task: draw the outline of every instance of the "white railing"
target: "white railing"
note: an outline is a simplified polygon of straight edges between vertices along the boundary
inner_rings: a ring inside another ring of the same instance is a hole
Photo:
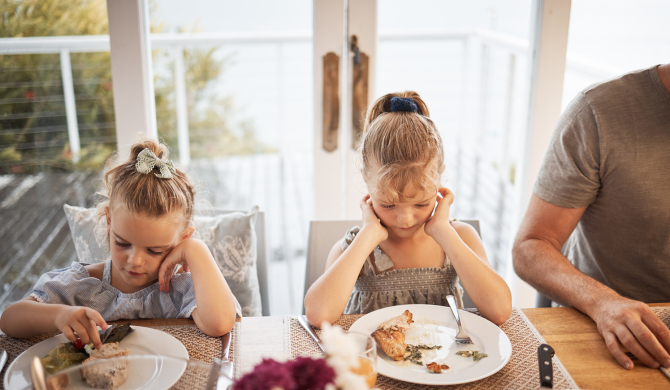
[[[311,41],[313,35],[308,31],[291,32],[215,33],[185,33],[151,34],[151,44],[154,49],[171,49],[175,60],[176,79],[175,84],[178,147],[181,164],[186,165],[190,161],[185,80],[185,70],[183,64],[183,49],[201,46],[219,46],[237,44],[266,44],[307,43]],[[80,151],[79,133],[70,60],[70,53],[87,52],[102,52],[110,50],[109,35],[98,35],[94,36],[68,36],[13,38],[0,38],[0,55],[60,53],[61,70],[68,132],[70,147],[76,160]],[[458,40],[466,46],[471,39],[478,39],[482,45],[482,62],[480,82],[480,88],[482,92],[488,91],[488,51],[490,46],[504,48],[509,51],[509,62],[507,78],[507,95],[505,113],[503,156],[502,167],[507,166],[508,161],[507,153],[511,128],[516,65],[519,55],[527,54],[529,44],[527,40],[494,31],[478,29],[476,30],[448,31],[444,30],[380,31],[378,37],[380,41],[435,40]],[[607,78],[623,73],[621,70],[584,58],[567,54],[567,68],[598,77]],[[479,102],[481,114],[477,126],[478,139],[484,136],[484,112],[487,104],[485,92]],[[461,90],[465,95],[466,89],[467,56],[463,56]]]

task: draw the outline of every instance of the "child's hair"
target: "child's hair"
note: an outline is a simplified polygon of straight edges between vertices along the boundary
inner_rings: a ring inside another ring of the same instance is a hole
[[[442,139],[434,123],[429,117],[428,107],[418,94],[412,90],[399,93],[390,93],[379,98],[368,108],[364,126],[364,132],[358,148],[362,161],[362,172],[370,194],[383,193],[393,202],[405,202],[404,189],[413,184],[415,189],[428,193],[439,188],[442,175],[445,169]],[[392,98],[411,98],[416,106],[416,112],[408,111],[393,111],[391,102]]]
[[[181,218],[181,222],[186,226],[191,222],[194,212],[195,196],[195,189],[193,183],[185,173],[176,169],[171,178],[162,178],[155,176],[161,172],[158,166],[148,173],[141,173],[137,168],[138,156],[144,149],[148,149],[161,159],[166,161],[169,153],[167,146],[152,139],[144,139],[132,145],[129,158],[122,162],[117,154],[110,158],[105,165],[103,181],[103,185],[98,194],[102,196],[102,200],[97,204],[97,213],[99,218],[104,218],[106,214],[106,207],[110,209],[120,207],[133,214],[141,214],[155,218],[178,212]]]

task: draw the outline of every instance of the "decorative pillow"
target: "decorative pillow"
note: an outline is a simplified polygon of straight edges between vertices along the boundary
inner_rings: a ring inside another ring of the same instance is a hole
[[[68,222],[79,261],[79,262],[91,264],[102,262],[110,258],[109,248],[107,242],[107,229],[105,217],[97,221],[96,208],[87,208],[72,206],[65,204],[64,209]]]
[[[206,243],[219,267],[228,285],[242,307],[242,316],[262,316],[262,307],[257,270],[257,238],[254,226],[259,207],[255,206],[247,213],[241,212],[219,213],[213,212],[211,216],[201,215],[196,215],[194,219],[196,230],[193,237],[201,240]],[[111,257],[107,243],[107,231],[105,219],[96,220],[96,209],[64,205],[65,214],[68,221],[79,261],[90,264],[105,261]]]
[[[248,213],[240,212],[233,212],[211,216],[195,215],[196,230],[193,237],[201,240],[206,243],[218,265],[228,285],[242,307],[242,316],[262,316],[262,307],[259,284],[257,273],[257,236],[254,228],[259,206],[254,206]]]

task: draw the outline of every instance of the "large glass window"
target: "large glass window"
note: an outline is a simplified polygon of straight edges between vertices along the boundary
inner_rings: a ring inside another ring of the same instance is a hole
[[[275,1],[261,0],[238,2],[202,1],[195,3],[172,0],[160,0],[153,3],[151,14],[153,34],[152,41],[158,134],[169,142],[176,158],[189,165],[189,172],[199,178],[204,187],[204,198],[216,209],[247,210],[257,204],[265,214],[270,267],[270,308],[273,315],[296,313],[301,311],[308,223],[312,208],[313,111],[312,2],[308,0]],[[186,150],[191,158],[184,158]]]
[[[406,2],[386,0],[378,2],[378,49],[376,96],[395,91],[415,90],[424,98],[443,137],[447,161],[446,183],[456,194],[450,217],[480,220],[482,237],[489,259],[499,273],[504,275],[511,270],[509,265],[513,209],[517,203],[514,198],[514,183],[518,157],[524,155],[518,150],[526,130],[528,68],[528,43],[532,4],[531,0],[461,2],[415,1],[409,7]]]
[[[659,0],[642,0],[633,2],[622,0],[572,0],[567,55],[562,104],[563,108],[582,90],[591,85],[628,72],[669,62],[670,49],[670,25],[667,20],[670,13],[670,2]]]
[[[0,44],[2,51],[0,58],[0,222],[0,311],[13,302],[27,296],[30,288],[41,274],[55,268],[63,268],[77,259],[63,210],[63,203],[87,207],[92,206],[94,198],[93,182],[106,159],[116,147],[113,98],[109,52],[105,47],[104,36],[107,32],[107,13],[105,0],[68,1],[64,0],[12,0],[1,3]],[[103,36],[85,51],[78,49],[78,38],[85,35]],[[25,44],[16,46],[18,38]]]

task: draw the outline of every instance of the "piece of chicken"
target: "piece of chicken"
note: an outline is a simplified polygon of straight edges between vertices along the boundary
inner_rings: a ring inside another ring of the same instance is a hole
[[[375,339],[377,343],[387,355],[397,361],[402,360],[405,354],[407,347],[403,331],[407,330],[413,322],[411,313],[407,310],[402,315],[394,317],[387,321],[386,321],[379,325],[376,331],[372,333],[373,338]]]
[[[413,316],[407,309],[402,315],[394,317],[387,321],[380,324],[377,328],[378,329],[388,330],[393,331],[404,331],[408,329],[414,321],[412,320]]]
[[[390,331],[382,329],[379,329],[371,333],[376,342],[387,355],[397,361],[399,361],[403,359],[407,346],[405,342],[405,337],[403,333],[399,331]]]

